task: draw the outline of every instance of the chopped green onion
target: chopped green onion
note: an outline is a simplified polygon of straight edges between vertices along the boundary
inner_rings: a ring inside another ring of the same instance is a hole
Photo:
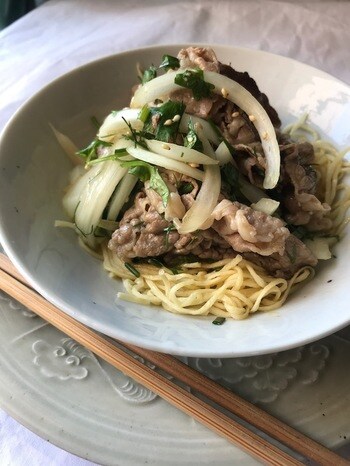
[[[120,148],[122,149],[116,149],[113,154],[112,154],[108,156],[98,158],[91,160],[85,164],[88,166],[92,165],[96,165],[98,163],[109,161],[113,160],[116,161],[119,159],[120,155],[123,155],[128,156],[128,154],[125,148]]]
[[[185,72],[177,74],[176,75],[174,80],[175,84],[192,90],[193,96],[195,100],[199,100],[205,97],[210,97],[212,91],[216,87],[212,84],[204,81],[204,75],[203,70],[199,69],[195,69],[191,70],[186,70]]]
[[[97,118],[94,116],[92,116],[91,119],[92,124],[94,125],[96,129],[99,129],[101,125]]]
[[[124,168],[128,168],[128,173],[135,176],[144,182],[149,180],[150,184],[149,183],[150,188],[159,194],[162,199],[162,201],[165,208],[167,205],[170,193],[169,189],[167,185],[161,176],[158,169],[154,166],[146,162],[137,159],[133,159],[128,161],[120,160],[121,166]]]
[[[212,324],[217,325],[222,325],[226,320],[226,318],[222,317],[216,317],[214,321],[212,321]]]
[[[144,123],[146,122],[150,113],[150,109],[146,103],[142,108],[141,110],[138,118]]]
[[[162,263],[162,262],[155,258],[150,258],[146,261],[151,265],[153,265],[159,268],[162,268],[166,266]]]
[[[130,133],[129,135],[124,135],[124,138],[133,141],[135,146],[139,145],[143,147],[148,148],[147,147],[144,141],[145,134],[145,130],[139,131],[135,130],[132,126],[130,122],[128,122],[123,116],[122,118],[123,120],[129,129]]]
[[[165,232],[165,245],[168,249],[169,243],[169,238],[170,232],[175,231],[176,231],[176,226],[175,228],[174,224],[170,223],[169,226],[168,226],[162,230]]]
[[[143,85],[144,84],[148,82],[157,77],[157,69],[153,65],[144,71],[141,81]]]
[[[160,63],[159,69],[165,69],[166,71],[170,69],[176,69],[180,67],[180,64],[179,59],[173,56],[169,55],[163,55],[161,65]]]
[[[226,163],[228,164],[223,165],[220,170],[221,172],[222,188],[229,200],[242,202],[250,206],[250,203],[247,204],[247,199],[243,194],[241,190],[241,182],[239,172],[235,165],[231,163]]]
[[[108,147],[112,145],[112,143],[96,138],[85,148],[77,152],[77,156],[78,155],[85,159],[87,164],[92,160],[96,159],[98,156],[97,151],[98,147],[102,146],[103,147]]]
[[[124,265],[134,276],[138,278],[139,276],[140,278],[140,273],[134,266],[129,263],[125,262]]]
[[[190,118],[188,126],[189,131],[188,132],[184,139],[184,146],[187,147],[197,150],[200,152],[203,152],[203,144],[201,140],[199,138],[195,130],[195,128],[192,119]]]
[[[183,103],[170,100],[158,107],[149,107],[149,112],[146,119],[144,120],[144,126],[143,131],[144,135],[152,137],[160,141],[166,142],[175,141],[179,130],[180,121],[185,109],[185,105]],[[156,120],[156,126],[153,124]]]
[[[190,182],[181,182],[178,188],[178,191],[180,195],[187,194],[192,192],[194,188],[192,183]]]

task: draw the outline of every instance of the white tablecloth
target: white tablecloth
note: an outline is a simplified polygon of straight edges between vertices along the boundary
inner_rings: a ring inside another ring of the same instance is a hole
[[[0,32],[0,130],[16,109],[29,97],[52,79],[80,65],[97,58],[132,48],[155,44],[195,42],[241,46],[264,50],[291,57],[324,70],[350,84],[350,1],[316,1],[228,0],[162,0],[145,1],[139,0],[51,0]],[[6,414],[0,410],[0,465],[76,465],[91,464],[57,448],[28,431]]]

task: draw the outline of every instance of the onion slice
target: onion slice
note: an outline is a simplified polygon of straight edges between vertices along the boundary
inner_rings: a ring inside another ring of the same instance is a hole
[[[218,163],[217,161],[198,151],[194,149],[187,147],[181,146],[177,144],[169,143],[162,142],[157,140],[147,140],[146,143],[149,149],[157,154],[176,160],[188,163],[191,163],[207,165],[214,165]]]
[[[204,176],[204,172],[198,169],[191,167],[185,163],[174,160],[144,149],[139,146],[126,148],[128,153],[135,158],[149,163],[155,165],[187,175],[197,180],[203,181]],[[119,160],[122,162],[122,159]]]
[[[218,165],[207,165],[205,168],[205,174],[201,188],[194,202],[183,218],[182,222],[174,223],[179,233],[182,234],[190,233],[199,229],[205,224],[205,228],[210,228],[212,221],[208,225],[208,221],[217,203],[221,187],[221,182],[220,169]]]
[[[278,208],[280,204],[279,202],[269,198],[263,197],[265,198],[261,198],[258,202],[251,204],[251,206],[250,207],[257,211],[263,212],[264,213],[268,215],[271,215],[275,213],[275,212]]]
[[[116,188],[115,192],[111,198],[109,207],[107,215],[107,220],[115,220],[117,217],[121,209],[125,203],[128,199],[130,194],[137,182],[137,177],[127,173],[122,179]]]
[[[240,190],[245,197],[252,203],[257,203],[260,199],[265,198],[267,197],[266,192],[254,185],[249,182],[241,175],[239,175],[238,182],[239,182]]]
[[[164,100],[168,96],[170,92],[183,88],[174,82],[175,77],[178,72],[169,72],[161,76],[157,77],[138,87],[133,96],[130,103],[130,108],[142,108],[146,104],[153,102],[158,99]]]
[[[332,258],[331,248],[337,241],[335,237],[326,238],[324,237],[319,237],[312,239],[307,239],[304,241],[306,246],[308,247],[318,260],[328,260]]]
[[[222,141],[219,145],[215,151],[216,157],[219,162],[220,166],[224,165],[228,163],[232,163],[233,159],[229,149],[224,141]]]
[[[215,92],[224,95],[224,97],[240,107],[244,112],[252,118],[252,121],[259,134],[266,159],[266,168],[265,177],[263,185],[264,189],[273,189],[276,185],[278,181],[280,173],[280,154],[279,147],[276,136],[275,130],[267,113],[260,103],[256,100],[254,96],[241,85],[227,77],[214,72],[204,71],[204,80],[215,86]]]
[[[276,185],[278,181],[280,172],[280,152],[274,128],[268,115],[263,107],[251,93],[238,83],[227,77],[214,72],[204,71],[204,80],[214,86],[214,90],[217,94],[222,95],[242,109],[245,113],[251,117],[253,123],[259,134],[266,159],[266,168],[265,177],[263,185],[265,189],[273,189]],[[137,89],[131,102],[131,108],[140,107],[158,98],[163,98],[169,95],[172,91],[183,88],[173,82],[179,71],[175,72],[167,73],[150,81]],[[185,68],[179,72],[187,71]]]
[[[184,216],[182,222],[176,220],[174,223],[179,233],[182,234],[190,233],[199,229],[209,229],[213,222],[212,213],[217,204],[221,188],[221,175],[219,165],[204,165],[204,173],[205,173],[202,185],[193,204]],[[208,139],[204,133],[203,128],[200,124],[196,123],[198,136],[203,144],[204,152],[210,157],[215,159],[216,155],[210,144]]]
[[[143,122],[139,119],[140,109],[125,108],[117,112],[113,112],[108,115],[102,124],[99,130],[97,135],[98,139],[108,142],[112,142],[117,140],[117,138],[129,132],[129,128],[126,122],[130,124],[134,129],[139,130],[143,129]]]
[[[107,161],[102,164],[94,165],[84,177],[88,177],[79,197],[74,214],[74,220],[76,225],[83,237],[84,242],[88,244],[90,247],[94,247],[96,243],[96,239],[94,232],[100,221],[104,210],[115,188],[126,173],[127,169],[120,167],[119,163],[115,161]]]
[[[77,147],[70,138],[66,135],[60,132],[50,123],[49,124],[58,142],[62,148],[68,156],[74,165],[83,165],[84,163],[83,159],[77,155],[77,153],[79,149]]]
[[[184,113],[180,121],[179,130],[182,133],[187,133],[190,121],[194,124],[199,123],[203,128],[207,138],[211,142],[218,146],[220,142],[220,138],[218,132],[220,132],[218,127],[216,132],[212,125],[206,120],[197,116]]]

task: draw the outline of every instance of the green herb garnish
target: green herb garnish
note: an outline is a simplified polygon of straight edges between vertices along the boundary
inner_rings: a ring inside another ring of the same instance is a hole
[[[170,223],[168,227],[164,228],[163,230],[165,233],[165,245],[167,249],[169,245],[169,238],[170,232],[175,231],[176,231],[176,228],[173,223]]]
[[[100,147],[109,147],[113,144],[112,143],[96,138],[85,148],[77,152],[77,156],[78,155],[85,159],[85,160],[87,164],[92,160],[97,159],[98,155],[97,150]]]
[[[145,117],[144,124],[143,133],[146,138],[152,137],[160,141],[167,142],[175,141],[179,130],[179,125],[183,114],[185,110],[185,105],[181,102],[176,102],[170,100],[158,107],[149,107],[149,112],[146,116],[146,111],[142,109],[142,116]]]
[[[139,114],[138,118],[144,123],[146,122],[150,113],[150,109],[146,103],[142,108]]]
[[[221,136],[221,138],[224,143],[228,149],[231,155],[231,156],[235,156],[236,152],[236,149],[229,143],[227,139]]]
[[[214,321],[212,321],[212,324],[217,325],[222,325],[226,320],[226,318],[222,317],[216,317]]]
[[[160,63],[159,69],[165,69],[166,71],[170,69],[176,69],[180,67],[180,64],[179,59],[173,56],[169,55],[163,55],[161,65]]]
[[[136,278],[140,277],[140,273],[134,266],[129,263],[125,262],[124,265]]]
[[[144,140],[146,135],[145,131],[144,130],[140,131],[135,130],[129,122],[123,117],[122,118],[129,129],[130,133],[130,134],[123,135],[125,139],[128,139],[134,142],[135,147],[138,145],[142,146],[143,148],[147,149],[147,146]]]
[[[185,72],[177,74],[174,81],[177,84],[188,89],[192,90],[193,96],[195,100],[199,100],[205,97],[210,97],[212,90],[216,87],[212,84],[204,81],[204,75],[203,70],[199,69],[195,69],[191,70],[186,70]]]
[[[161,261],[155,258],[150,258],[146,261],[151,265],[153,265],[159,268],[167,267],[161,262]]]
[[[210,125],[213,130],[219,139],[220,140],[224,139],[222,133],[219,128],[210,117],[207,121]]]
[[[91,160],[86,164],[89,165],[95,165],[102,162],[111,161],[115,161],[119,159],[119,157],[123,156],[127,156],[129,155],[125,148],[120,148],[122,149],[116,149],[113,154],[106,156],[98,158]]]
[[[90,118],[93,125],[96,129],[99,129],[101,125],[97,118],[94,116],[93,116]]]
[[[158,68],[153,65],[152,65],[144,71],[142,75],[141,80],[142,85],[143,85],[157,77],[158,70],[162,69],[166,71],[170,69],[174,69],[179,68],[180,64],[179,60],[177,58],[170,55],[163,55],[161,64],[160,64]]]
[[[142,85],[143,85],[148,82],[157,77],[157,68],[153,65],[144,71],[141,79]]]
[[[192,183],[190,182],[181,182],[178,187],[178,191],[180,195],[187,194],[192,192],[194,188]]]
[[[170,192],[168,187],[164,181],[156,167],[144,161],[136,160],[127,161],[119,160],[122,167],[128,168],[128,173],[132,174],[144,182],[149,180],[150,189],[151,188],[159,194],[162,199],[163,204],[166,208]]]
[[[239,172],[237,168],[231,163],[227,163],[221,167],[221,177],[223,189],[231,201],[236,201],[242,197],[242,194],[240,190],[239,179]]]
[[[188,128],[189,130],[187,134],[184,139],[184,146],[190,148],[192,148],[201,152],[203,152],[203,146],[202,142],[199,138],[195,130],[194,125],[191,118],[190,117]]]

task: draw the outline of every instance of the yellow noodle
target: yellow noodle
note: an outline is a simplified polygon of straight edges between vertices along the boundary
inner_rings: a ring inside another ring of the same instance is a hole
[[[156,305],[160,304],[168,311],[181,314],[202,315],[212,314],[218,316],[239,319],[246,318],[249,314],[258,310],[269,310],[278,308],[285,300],[295,282],[301,281],[300,275],[304,281],[310,276],[310,270],[306,273],[300,271],[290,280],[269,277],[261,268],[255,267],[238,256],[234,259],[227,259],[219,264],[224,267],[220,271],[212,268],[217,264],[205,264],[207,271],[203,276],[203,269],[197,264],[187,268],[193,273],[183,273],[176,275],[171,274],[168,270],[154,267],[153,274],[142,275],[134,280],[130,279],[123,279],[125,288],[130,297],[122,293],[118,294],[121,298],[145,304],[150,303]]]

